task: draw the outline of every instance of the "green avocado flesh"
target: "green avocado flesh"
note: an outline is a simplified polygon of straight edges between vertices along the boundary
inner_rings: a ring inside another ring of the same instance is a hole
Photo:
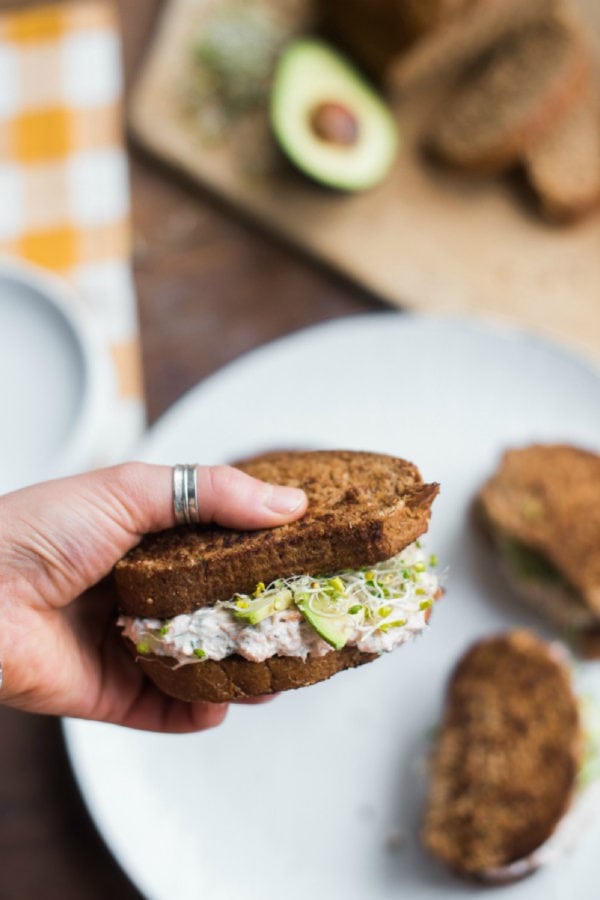
[[[547,558],[537,551],[510,537],[501,537],[501,552],[516,573],[525,580],[537,580],[556,584],[561,583],[566,584],[564,578]]]
[[[300,170],[322,184],[342,190],[357,191],[372,187],[383,179],[393,164],[398,147],[398,129],[390,111],[384,102],[347,60],[323,42],[310,39],[300,39],[289,45],[280,58],[275,74],[271,99],[271,120],[275,135],[283,151]]]
[[[309,604],[308,600],[302,600],[297,603],[298,607],[306,619],[323,639],[335,649],[340,650],[345,646],[352,628],[347,615],[331,616],[333,615],[321,615],[313,610]]]
[[[501,554],[512,572],[524,583],[535,583],[543,585],[545,589],[561,593],[567,602],[580,609],[585,609],[586,605],[581,595],[576,589],[562,574],[546,556],[517,540],[504,535],[499,537],[499,546]]]
[[[249,604],[248,609],[237,608],[235,613],[236,619],[247,620],[249,624],[255,625],[279,611],[286,609],[292,605],[293,599],[293,595],[291,591],[287,589],[283,589],[274,595],[270,593],[263,597],[259,597]]]

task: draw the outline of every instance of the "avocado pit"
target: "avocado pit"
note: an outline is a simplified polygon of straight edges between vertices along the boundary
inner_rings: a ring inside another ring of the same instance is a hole
[[[356,144],[359,136],[359,125],[357,117],[345,106],[338,102],[332,101],[325,101],[314,107],[310,115],[310,125],[315,135],[325,142],[341,147],[350,147]]]
[[[398,147],[397,123],[388,106],[346,59],[333,48],[318,40],[302,38],[287,45],[278,61],[273,83],[270,112],[275,137],[284,153],[305,174],[327,187],[345,191],[359,191],[369,189],[382,181],[393,165]]]

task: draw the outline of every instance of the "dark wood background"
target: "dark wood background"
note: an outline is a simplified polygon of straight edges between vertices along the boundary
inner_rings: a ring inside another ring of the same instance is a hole
[[[174,176],[135,147],[130,147],[134,234],[134,270],[139,306],[144,374],[150,423],[188,388],[241,353],[278,336],[315,322],[382,307],[377,299],[327,273],[224,208],[211,197]],[[111,858],[88,815],[71,774],[58,721],[0,708],[0,900],[107,900],[129,900],[140,896]],[[160,12],[161,0],[120,0],[127,86],[132,82]],[[0,7],[20,4],[0,2]]]

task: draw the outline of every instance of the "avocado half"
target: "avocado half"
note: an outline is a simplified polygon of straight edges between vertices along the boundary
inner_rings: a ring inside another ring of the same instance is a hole
[[[283,151],[301,171],[326,186],[349,191],[368,189],[381,181],[394,163],[398,146],[398,127],[388,107],[350,63],[325,43],[314,39],[300,39],[288,45],[280,57],[275,73],[271,99],[271,120],[275,135]]]

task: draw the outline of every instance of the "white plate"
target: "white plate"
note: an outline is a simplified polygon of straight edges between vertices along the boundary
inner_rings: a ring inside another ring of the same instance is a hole
[[[32,482],[80,470],[91,464],[97,439],[103,428],[107,414],[112,375],[106,352],[95,335],[94,326],[82,303],[63,282],[49,273],[29,265],[6,260],[0,262],[0,405],[1,437],[0,494]]]
[[[427,543],[447,569],[447,595],[437,608],[430,631],[419,641],[364,668],[301,691],[287,693],[264,707],[233,707],[223,727],[210,733],[180,737],[151,735],[90,723],[66,721],[65,730],[74,770],[96,823],[121,865],[146,896],[162,900],[209,897],[213,900],[299,900],[309,897],[348,900],[490,896],[489,892],[456,880],[422,854],[417,836],[423,794],[422,755],[428,730],[437,721],[444,683],[456,656],[476,637],[515,624],[531,624],[536,621],[513,605],[468,522],[469,502],[505,447],[529,442],[566,440],[600,449],[600,376],[586,363],[560,348],[530,336],[458,320],[433,320],[391,313],[338,320],[282,340],[240,359],[189,393],[149,432],[142,455],[153,462],[224,461],[268,447],[345,447],[387,451],[417,461],[425,477],[442,482]],[[600,825],[559,865],[501,892],[509,899],[598,898]]]

